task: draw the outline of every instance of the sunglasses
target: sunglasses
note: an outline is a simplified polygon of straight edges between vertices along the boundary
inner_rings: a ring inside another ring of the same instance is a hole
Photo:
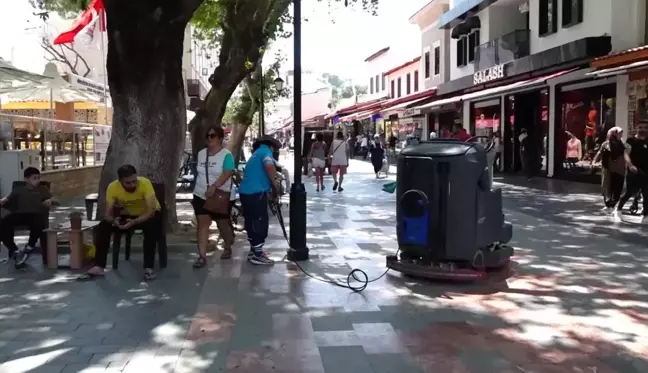
[[[205,136],[209,139],[212,139],[217,138],[217,135],[214,133],[210,133]]]

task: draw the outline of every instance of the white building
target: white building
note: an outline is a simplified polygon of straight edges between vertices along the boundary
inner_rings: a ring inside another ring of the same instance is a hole
[[[500,134],[504,147],[502,169],[513,171],[521,169],[519,134],[523,128],[531,134],[531,143],[540,150],[542,169],[539,174],[577,180],[598,180],[600,168],[591,166],[591,160],[604,138],[608,128],[614,125],[628,129],[627,75],[598,78],[590,74],[589,64],[594,58],[646,44],[646,0],[433,0],[411,19],[422,29],[422,64],[428,47],[434,59],[435,42],[441,47],[436,100],[410,108],[411,115],[424,115],[444,107],[455,112],[455,126],[461,125],[476,135]],[[438,31],[450,33],[449,40],[443,34],[428,37],[425,33],[434,29],[435,23]],[[451,130],[446,119],[435,123],[437,130]],[[435,19],[445,5],[448,10]],[[450,65],[446,73],[443,68],[445,63]],[[445,47],[444,40],[449,41],[449,48]]]
[[[367,94],[362,98],[366,101],[384,97],[389,95],[389,88],[387,82],[387,78],[384,73],[396,65],[396,55],[389,46],[381,49],[372,54],[364,60],[366,67],[367,76],[365,77],[368,89]]]

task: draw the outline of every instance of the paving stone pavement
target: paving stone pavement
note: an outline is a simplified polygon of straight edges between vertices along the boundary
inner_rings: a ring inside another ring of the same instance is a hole
[[[48,271],[37,266],[39,258],[32,258],[30,270],[19,273],[4,265],[0,272],[0,373],[33,372],[259,373],[274,372],[297,373],[640,373],[648,372],[648,254],[643,246],[592,231],[589,226],[563,222],[525,212],[524,206],[508,203],[506,214],[515,225],[516,258],[509,278],[495,277],[483,283],[467,285],[422,281],[390,273],[359,294],[308,278],[295,265],[282,260],[287,246],[274,219],[266,248],[278,262],[274,267],[254,267],[245,262],[245,240],[240,237],[233,261],[210,260],[209,266],[199,271],[191,269],[193,246],[188,243],[186,253],[173,253],[168,269],[161,271],[156,282],[140,282],[140,254],[100,281],[75,283],[72,271]],[[379,192],[384,181],[376,181],[367,163],[353,161],[343,194],[327,191],[316,193],[308,178],[308,240],[313,259],[301,265],[315,276],[344,281],[352,268],[362,268],[372,279],[384,272],[384,256],[395,252],[395,196]],[[576,211],[571,218],[575,222],[582,218]],[[510,198],[522,199],[508,191]]]

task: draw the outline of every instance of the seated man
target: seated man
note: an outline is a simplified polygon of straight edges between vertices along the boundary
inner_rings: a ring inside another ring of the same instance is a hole
[[[5,198],[0,199],[0,205],[12,212],[0,222],[0,238],[3,244],[8,248],[9,252],[8,258],[14,258],[16,267],[22,267],[35,247],[45,228],[46,223],[44,215],[55,201],[47,187],[40,184],[41,179],[40,171],[33,167],[29,167],[24,170],[25,185],[16,188]],[[23,249],[19,249],[14,241],[15,231],[15,227],[24,226],[29,229],[29,237],[27,245]]]
[[[125,231],[139,229],[143,231],[144,280],[151,280],[155,278],[154,267],[155,257],[158,235],[161,230],[162,221],[159,213],[161,207],[156,197],[154,189],[150,180],[144,177],[138,177],[134,165],[123,165],[117,171],[118,179],[110,183],[106,190],[105,212],[103,220],[98,227],[96,237],[96,245],[95,266],[79,277],[79,280],[88,280],[105,275],[105,270],[112,233],[117,229]],[[115,212],[116,207],[120,207],[121,211]]]

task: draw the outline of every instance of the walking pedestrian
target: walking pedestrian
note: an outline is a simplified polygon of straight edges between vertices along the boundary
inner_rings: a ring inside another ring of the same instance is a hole
[[[379,173],[383,166],[385,151],[382,145],[379,140],[379,135],[376,134],[374,143],[371,148],[370,151],[371,162],[373,166],[375,174],[377,180],[379,177]]]
[[[624,155],[626,165],[629,172],[626,174],[626,192],[620,199],[618,204],[613,212],[613,217],[617,220],[622,220],[622,208],[628,200],[634,197],[639,191],[642,194],[643,202],[642,222],[645,222],[648,215],[648,144],[647,134],[648,121],[641,121],[636,127],[636,133],[634,137],[628,139],[625,144],[627,144]]]
[[[207,147],[199,152],[197,156],[196,179],[192,203],[197,222],[197,240],[199,256],[192,267],[201,268],[205,266],[207,261],[207,249],[209,242],[209,230],[212,222],[216,222],[220,236],[223,240],[223,252],[220,259],[232,259],[232,246],[234,242],[234,234],[230,222],[231,205],[229,202],[232,189],[232,176],[235,170],[235,163],[234,158],[229,150],[223,147],[224,131],[220,126],[208,129],[206,136]],[[220,193],[227,206],[227,212],[216,212],[206,205],[209,199],[218,198]]]
[[[494,132],[491,136],[491,138],[494,144],[494,148],[493,150],[495,153],[495,157],[493,163],[493,169],[496,171],[501,171],[502,165],[501,166],[502,156],[502,152],[501,141],[500,137],[499,132]]]
[[[360,145],[360,150],[362,154],[363,158],[363,160],[366,160],[368,155],[369,149],[369,139],[367,134],[363,134],[361,138]]]
[[[242,181],[239,187],[239,194],[243,212],[245,228],[250,246],[250,251],[247,258],[251,264],[260,265],[271,265],[275,262],[267,256],[263,249],[268,233],[269,225],[268,204],[270,199],[276,199],[280,190],[277,184],[275,160],[272,153],[282,145],[274,138],[266,135],[258,140],[259,146],[251,155],[245,167]]]
[[[601,177],[601,188],[605,206],[604,210],[610,212],[619,201],[623,189],[626,170],[624,155],[627,145],[622,139],[623,130],[619,127],[613,127],[608,131],[606,139],[602,144],[598,152],[592,160],[592,164],[601,161],[602,174]]]
[[[345,189],[342,188],[343,181],[349,164],[349,155],[350,151],[347,143],[344,139],[343,132],[338,132],[331,145],[331,150],[329,156],[331,160],[331,170],[334,182],[333,191],[341,192]]]
[[[317,193],[318,192],[325,189],[324,182],[323,184],[324,171],[326,167],[326,144],[324,141],[322,132],[316,134],[315,142],[311,146],[309,157],[310,162],[315,169],[316,189]]]

